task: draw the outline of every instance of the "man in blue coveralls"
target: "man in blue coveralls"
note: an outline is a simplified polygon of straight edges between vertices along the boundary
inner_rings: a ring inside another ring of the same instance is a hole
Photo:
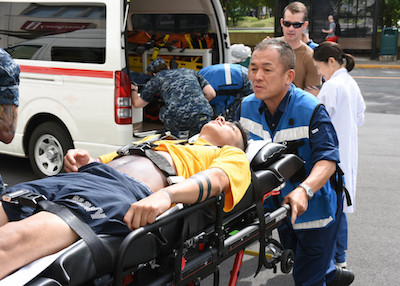
[[[281,241],[285,248],[291,248],[295,253],[295,261],[293,271],[293,275],[296,285],[350,285],[354,279],[354,274],[349,270],[336,267],[333,263],[332,258],[337,235],[337,228],[342,212],[343,189],[338,186],[335,176],[339,159],[338,142],[336,133],[326,110],[313,95],[295,87],[292,83],[294,76],[295,55],[291,47],[283,41],[278,39],[270,39],[263,41],[256,46],[249,65],[249,78],[252,83],[254,94],[243,99],[240,110],[240,121],[244,128],[248,130],[252,139],[276,142],[285,142],[291,151],[297,153],[306,163],[302,174],[298,174],[297,178],[288,182],[282,190],[278,200],[281,204],[289,203],[292,209],[291,218],[278,229]]]
[[[18,64],[16,64],[9,54],[2,49],[0,49],[0,141],[6,144],[10,143],[14,137],[17,123],[17,110],[19,103],[19,89],[18,91],[20,69]],[[5,188],[0,173],[0,192]]]

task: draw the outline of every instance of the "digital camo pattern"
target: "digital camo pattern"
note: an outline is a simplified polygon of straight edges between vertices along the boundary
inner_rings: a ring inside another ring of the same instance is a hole
[[[2,49],[0,49],[0,104],[10,104],[19,105],[19,89],[18,91],[20,69],[18,64],[14,61],[8,53]]]
[[[181,69],[164,70],[158,73],[147,82],[141,93],[141,98],[147,102],[151,102],[158,93],[165,104],[161,109],[159,115],[160,119],[164,124],[167,129],[172,131],[173,133],[177,131],[192,130],[190,133],[198,133],[203,125],[210,121],[213,114],[213,111],[202,90],[208,83],[203,76],[199,75],[195,70],[180,68]]]

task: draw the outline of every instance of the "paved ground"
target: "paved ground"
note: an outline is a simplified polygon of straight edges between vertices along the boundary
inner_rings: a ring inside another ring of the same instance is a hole
[[[372,69],[379,68],[393,68],[400,69],[400,59],[398,59],[394,61],[381,61],[378,59],[372,59],[367,55],[355,55],[356,67],[357,68],[368,68]]]

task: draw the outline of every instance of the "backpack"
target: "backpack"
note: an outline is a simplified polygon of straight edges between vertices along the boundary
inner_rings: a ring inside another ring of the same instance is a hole
[[[336,36],[340,36],[341,34],[341,29],[340,25],[338,21],[335,21],[336,27],[335,25],[335,30],[334,32]]]

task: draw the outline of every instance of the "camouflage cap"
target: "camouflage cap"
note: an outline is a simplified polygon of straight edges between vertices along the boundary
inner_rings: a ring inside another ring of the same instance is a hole
[[[19,101],[18,102],[19,96],[19,88],[18,90],[19,83],[20,67],[12,58],[7,52],[0,48],[0,104],[13,104],[18,105]]]
[[[147,71],[151,73],[152,74],[153,74],[157,67],[162,64],[166,64],[166,63],[163,58],[159,57],[158,58],[152,61],[147,68]]]

